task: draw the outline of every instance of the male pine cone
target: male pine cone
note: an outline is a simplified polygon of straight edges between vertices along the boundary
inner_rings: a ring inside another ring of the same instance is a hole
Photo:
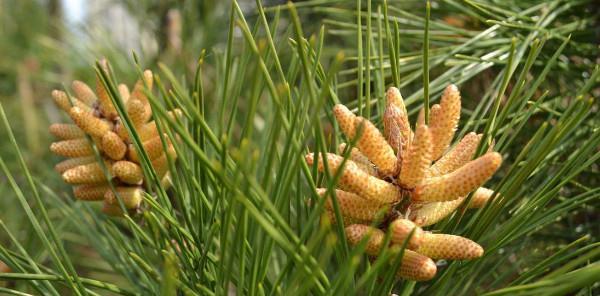
[[[50,126],[50,133],[60,140],[51,144],[50,149],[53,153],[67,158],[55,166],[55,170],[61,174],[65,182],[73,185],[74,197],[79,200],[88,201],[104,201],[103,210],[106,214],[119,216],[123,214],[117,195],[131,214],[140,208],[143,194],[144,177],[140,163],[139,153],[135,149],[128,132],[109,96],[109,92],[97,76],[95,92],[85,82],[77,81],[72,82],[73,96],[69,96],[66,92],[58,90],[52,91],[52,96],[57,106],[64,111],[74,123],[55,123]],[[154,121],[150,121],[152,117],[152,110],[145,92],[152,92],[153,74],[149,69],[143,72],[143,80],[138,80],[131,93],[125,84],[118,85],[119,95],[136,132],[142,141],[142,146],[149,157],[154,170],[165,185],[169,185],[169,177],[167,157],[175,161],[176,156],[173,145],[164,134],[164,146]],[[173,116],[182,115],[180,110],[174,110],[168,115]],[[93,144],[98,149],[101,162],[94,153]],[[108,65],[104,60],[101,65],[108,71]]]

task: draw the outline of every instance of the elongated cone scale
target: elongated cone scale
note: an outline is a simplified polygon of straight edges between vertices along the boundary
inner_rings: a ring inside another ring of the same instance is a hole
[[[471,199],[468,206],[470,208],[482,208],[487,203],[490,198],[494,193],[494,191],[487,188],[481,187],[476,190]]]
[[[456,86],[451,84],[452,85],[447,86],[442,95],[440,105],[432,107],[429,126],[431,130],[433,147],[432,151],[434,160],[440,158],[451,142],[457,127],[460,116],[461,102],[460,92]]]
[[[142,182],[143,178],[143,173],[141,168],[138,164],[128,161],[117,161],[112,165],[112,169],[113,175],[125,183],[134,185],[138,185]]]
[[[358,150],[357,148],[353,147],[350,152],[350,156],[349,159],[353,160],[359,168],[373,176],[378,176],[377,170],[367,157]],[[343,155],[347,145],[343,143],[339,145],[338,150],[340,155]]]
[[[104,184],[90,184],[80,185],[73,188],[74,196],[77,200],[92,201],[96,201],[103,200],[104,196],[107,191],[111,190],[108,184],[102,183]]]
[[[116,192],[123,201],[124,205],[127,209],[134,209],[138,208],[141,203],[143,199],[142,195],[143,191],[140,187],[120,187],[122,186],[116,188]],[[104,200],[106,204],[113,205],[120,205],[113,191],[110,190],[105,193]]]
[[[101,80],[100,76],[96,76],[96,91],[100,110],[103,116],[111,120],[115,118],[118,114],[104,85]],[[99,62],[103,70],[108,72],[108,65],[107,61],[103,59]]]
[[[408,243],[407,248],[411,249],[415,249],[422,243],[424,233],[423,230],[411,221],[406,219],[398,218],[391,223],[389,227],[391,231],[391,240],[393,244],[399,245],[403,245],[405,241],[413,231],[410,241]]]
[[[124,84],[119,84],[118,86],[118,90],[122,100],[126,103],[129,100],[130,94],[129,88]]]
[[[50,125],[49,130],[51,134],[63,140],[82,138],[86,135],[77,125],[71,124],[59,123],[55,123]]]
[[[339,126],[343,133],[347,136],[349,140],[353,140],[356,135],[355,119],[356,117],[347,107],[341,104],[336,104],[333,109],[333,113]]]
[[[437,271],[437,268],[433,260],[429,258],[411,250],[405,249],[400,268],[395,276],[402,278],[415,281],[426,281],[432,279],[435,275]]]
[[[94,110],[78,99],[73,97],[70,100],[65,92],[58,90],[52,90],[52,96],[54,100],[56,105],[64,111],[68,113],[70,109],[74,106],[78,107],[87,112],[91,112]]]
[[[348,242],[353,246],[359,244],[365,237],[369,236],[369,237],[365,251],[365,253],[369,255],[374,256],[378,255],[382,246],[384,239],[385,234],[382,230],[365,225],[361,224],[353,224],[345,228],[345,231]]]
[[[59,173],[63,174],[62,173],[69,169],[82,165],[92,163],[96,161],[96,157],[92,155],[93,156],[86,156],[82,157],[70,158],[66,159],[55,165],[55,170]]]
[[[383,215],[388,207],[365,199],[353,193],[347,192],[340,190],[335,190],[339,207],[342,215],[345,216],[365,221],[372,221],[383,217]],[[329,211],[333,211],[333,203],[330,197],[327,197],[328,199],[324,207]],[[318,188],[317,192],[321,197],[325,197],[326,189],[324,188]]]
[[[396,155],[393,150],[379,131],[371,122],[362,117],[358,117],[355,121],[355,127],[357,131],[362,125],[362,133],[357,143],[358,149],[374,163],[382,176],[393,176],[397,174],[398,166]]]
[[[440,259],[461,260],[478,258],[482,256],[484,251],[482,247],[473,241],[463,237],[454,235],[425,233],[423,240],[416,252],[434,259]]]
[[[63,173],[63,179],[66,183],[73,184],[94,184],[99,183],[106,182],[106,178],[103,169],[99,163],[95,162],[90,164],[81,165],[68,170]],[[110,169],[110,165],[107,165],[107,169],[111,170]]]
[[[441,158],[432,165],[429,171],[429,176],[434,177],[446,174],[452,172],[460,167],[464,165],[472,159],[483,135],[472,132],[464,136],[460,142]]]
[[[116,133],[110,131],[106,133],[102,138],[101,145],[102,149],[105,153],[109,157],[114,160],[119,160],[123,159],[127,151],[127,145],[123,141]]]
[[[490,152],[470,162],[451,173],[441,176],[428,179],[416,188],[412,198],[416,201],[446,201],[453,200],[465,195],[479,187],[491,177],[499,167],[502,161],[501,155],[496,152]]]
[[[134,126],[138,126],[144,124],[151,116],[151,110],[146,108],[145,104],[141,101],[137,99],[128,100],[126,104],[127,112]]]
[[[50,150],[55,154],[66,157],[77,157],[88,156],[93,155],[93,151],[92,147],[86,138],[81,138],[77,139],[67,140],[51,143]]]
[[[91,88],[85,83],[81,81],[76,80],[72,82],[72,88],[75,95],[75,96],[87,105],[91,107],[93,107],[94,104],[97,100],[96,96]]]
[[[82,109],[78,107],[72,107],[69,112],[69,114],[75,124],[81,128],[84,131],[94,137],[101,137],[112,129],[112,125],[108,122],[102,119],[95,117],[92,113],[86,112]]]
[[[400,177],[400,183],[406,188],[413,188],[422,182],[431,163],[431,135],[428,128],[425,124],[417,124],[415,138],[412,142],[405,157],[402,158],[402,163]]]
[[[399,149],[405,152],[412,137],[412,133],[408,119],[408,114],[406,108],[399,90],[394,87],[390,87],[386,93],[386,106],[383,117],[384,133],[386,139],[390,145],[397,153]]]
[[[357,165],[352,160],[347,160],[339,182],[345,186],[348,190],[374,202],[385,203],[392,203],[398,201],[401,197],[401,192],[396,186],[383,180],[376,178],[359,169]],[[319,157],[317,166],[319,171],[324,172],[323,157],[326,157],[331,174],[334,174],[340,168],[343,158],[334,154],[328,153]],[[314,157],[312,153],[306,155],[305,159],[309,165],[312,165],[314,161]]]

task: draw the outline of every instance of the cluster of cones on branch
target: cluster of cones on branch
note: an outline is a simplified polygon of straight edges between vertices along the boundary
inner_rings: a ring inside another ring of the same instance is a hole
[[[443,92],[440,103],[431,106],[428,125],[426,124],[423,109],[419,115],[414,133],[409,123],[407,111],[399,90],[393,87],[387,91],[385,112],[383,116],[384,134],[380,132],[375,125],[365,118],[355,115],[344,105],[336,105],[333,111],[340,128],[347,138],[355,141],[357,147],[350,147],[345,144],[340,145],[339,154],[308,154],[305,159],[310,166],[316,163],[319,172],[325,171],[325,161],[331,174],[339,174],[340,178],[334,194],[322,188],[317,189],[318,194],[327,199],[325,205],[327,218],[335,222],[332,198],[336,198],[344,223],[347,240],[352,246],[367,239],[366,253],[373,258],[377,256],[383,247],[385,232],[390,231],[391,248],[399,248],[409,238],[397,277],[420,281],[432,279],[438,271],[433,259],[467,260],[483,256],[483,248],[475,242],[460,236],[430,233],[420,228],[434,224],[455,211],[470,193],[474,192],[467,207],[472,208],[482,207],[493,194],[492,190],[480,186],[493,176],[503,160],[499,153],[490,151],[473,160],[482,135],[468,133],[455,145],[449,149],[459,121],[461,106],[460,94],[456,86],[450,84]],[[346,161],[342,155],[346,153],[350,154]]]
[[[139,209],[142,201],[144,177],[140,163],[140,157],[130,139],[129,134],[109,96],[109,93],[97,76],[95,93],[85,82],[77,81],[72,82],[73,96],[69,96],[66,92],[58,90],[52,91],[52,96],[57,106],[69,115],[74,123],[55,123],[50,126],[50,133],[61,140],[51,144],[50,149],[53,153],[68,158],[55,166],[55,170],[61,174],[64,181],[74,186],[73,192],[76,199],[87,201],[103,201],[103,212],[109,215],[118,216],[123,214],[117,196],[121,198],[124,206],[131,214]],[[155,171],[165,186],[169,184],[168,157],[175,160],[176,154],[171,142],[163,143],[163,139],[167,139],[166,135],[161,139],[155,121],[151,121],[152,117],[152,110],[145,91],[152,91],[153,75],[149,69],[143,73],[143,80],[138,80],[131,92],[125,84],[118,84],[119,97],[122,101]],[[168,113],[173,117],[181,115],[181,110],[175,110]],[[92,141],[100,153],[101,163],[95,154]],[[100,63],[108,72],[108,64],[104,61]]]

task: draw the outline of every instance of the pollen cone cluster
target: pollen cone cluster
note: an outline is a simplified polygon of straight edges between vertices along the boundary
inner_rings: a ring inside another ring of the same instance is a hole
[[[422,110],[413,131],[410,125],[406,108],[399,90],[393,87],[387,91],[382,133],[367,119],[354,115],[345,105],[335,105],[333,112],[341,130],[355,147],[345,144],[340,145],[338,154],[308,154],[305,159],[309,165],[316,165],[318,171],[324,172],[327,167],[331,175],[339,174],[338,188],[328,194],[326,189],[319,188],[316,193],[327,200],[325,204],[326,216],[335,218],[333,202],[337,202],[345,227],[348,241],[352,246],[366,241],[365,253],[375,258],[384,247],[397,249],[405,243],[407,247],[397,277],[419,281],[429,280],[436,275],[436,259],[467,260],[483,256],[483,247],[466,238],[447,234],[433,234],[421,228],[438,222],[452,213],[473,193],[467,208],[482,208],[495,192],[481,186],[494,174],[501,164],[502,158],[499,153],[491,151],[473,159],[482,136],[472,132],[467,134],[450,148],[459,121],[461,106],[461,96],[456,86],[450,84],[443,92],[440,103],[432,106],[427,125]],[[389,246],[383,246],[386,231],[390,232],[391,241]]]
[[[65,182],[73,185],[73,192],[76,199],[86,201],[104,201],[103,213],[118,216],[123,214],[118,197],[129,212],[133,213],[139,209],[142,201],[144,177],[140,163],[140,154],[133,145],[128,132],[109,96],[109,93],[97,77],[95,90],[82,81],[72,82],[72,91],[70,95],[63,91],[53,90],[52,96],[57,106],[69,116],[73,123],[57,123],[50,125],[49,132],[59,139],[50,146],[50,150],[56,154],[67,158],[55,166],[55,170],[61,174]],[[141,140],[144,149],[163,184],[169,184],[167,155],[172,159],[176,158],[174,147],[164,134],[162,140],[152,117],[152,110],[145,91],[152,91],[153,75],[149,69],[143,72],[143,79],[138,81],[131,92],[125,84],[118,85],[119,95],[126,109],[129,119]],[[170,116],[180,116],[181,110],[170,111]],[[92,146],[95,145],[100,155],[100,162]],[[103,66],[108,67],[104,61]]]

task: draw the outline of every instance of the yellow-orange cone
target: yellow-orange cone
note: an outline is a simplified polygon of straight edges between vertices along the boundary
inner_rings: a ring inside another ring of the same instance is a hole
[[[62,175],[63,179],[66,183],[73,184],[95,184],[99,183],[106,182],[106,178],[103,169],[98,162],[82,165],[72,168],[66,171]],[[107,169],[110,170],[110,164],[107,164]]]
[[[382,176],[393,176],[397,175],[398,165],[396,156],[393,150],[379,131],[371,122],[366,119],[358,116],[355,122],[355,127],[357,131],[362,125],[362,133],[357,143],[358,148],[375,165]]]
[[[164,152],[163,145],[161,138],[158,136],[148,140],[142,143],[144,149],[148,155],[149,159],[152,160],[157,158],[161,156]],[[139,163],[140,161],[139,155],[135,149],[134,145],[130,143],[128,153],[128,157],[132,160]],[[171,143],[165,138],[167,140],[168,150],[171,155],[175,154],[171,150],[173,149]],[[167,137],[166,133],[164,136]]]
[[[84,185],[80,185],[73,188],[74,196],[77,200],[91,201],[96,201],[103,200],[106,192],[110,190],[110,186],[107,184],[86,184]]]
[[[127,151],[127,145],[123,141],[116,133],[110,131],[106,133],[102,138],[101,145],[102,149],[107,156],[114,160],[119,160],[123,159]]]
[[[392,184],[372,176],[361,170],[352,160],[347,160],[343,169],[339,183],[352,192],[372,201],[382,203],[391,203],[399,201],[401,194],[400,190]],[[334,154],[328,153],[319,156],[317,167],[319,171],[323,172],[324,168],[323,157],[325,157],[332,175],[340,168],[343,158]],[[312,165],[314,161],[314,155],[310,153],[305,157],[308,164]]]
[[[391,223],[389,227],[391,234],[391,243],[402,246],[406,240],[413,231],[413,233],[410,240],[407,245],[407,248],[414,249],[418,247],[422,243],[424,233],[423,230],[411,221],[403,218],[398,218]]]
[[[355,224],[345,227],[345,231],[346,237],[349,243],[354,246],[360,243],[365,237],[369,236],[365,252],[365,253],[369,255],[374,256],[378,255],[382,246],[384,239],[385,234],[382,230],[365,225],[361,224]]]
[[[335,190],[339,207],[342,215],[356,219],[366,221],[371,221],[382,218],[389,206],[373,202],[363,198],[355,194],[336,189]],[[325,207],[328,211],[333,211],[333,203],[330,197],[328,197]],[[317,192],[320,196],[325,197],[326,189],[324,188],[318,188]]]
[[[347,107],[341,104],[336,104],[333,109],[333,113],[340,128],[347,138],[352,141],[356,135],[355,121],[356,117]]]
[[[53,90],[51,94],[53,98],[56,105],[64,111],[68,113],[70,109],[74,106],[78,107],[87,112],[93,112],[93,109],[78,99],[73,97],[70,100],[68,96],[64,91],[57,90]]]
[[[373,176],[378,176],[377,170],[368,158],[363,154],[357,148],[353,147],[350,152],[349,160],[350,159],[355,162],[358,167]],[[346,143],[341,143],[338,148],[338,152],[341,156],[346,149],[347,145]]]
[[[494,193],[494,191],[487,188],[481,187],[480,186],[473,194],[468,206],[470,208],[480,208],[484,207]]]
[[[473,157],[483,135],[472,132],[464,136],[460,142],[441,158],[432,165],[429,171],[429,176],[432,177],[443,175],[452,172],[469,162]]]
[[[409,280],[418,281],[426,281],[432,279],[435,275],[437,271],[437,268],[434,262],[429,258],[411,250],[405,249],[401,264],[396,276],[402,278]]]
[[[402,157],[402,161],[400,177],[400,183],[406,188],[413,188],[422,182],[431,163],[431,135],[428,128],[425,124],[418,124],[416,129],[415,138],[412,142],[406,154]]]
[[[429,126],[431,130],[433,147],[432,149],[433,159],[437,159],[441,157],[451,142],[457,127],[460,116],[461,102],[460,92],[456,86],[451,84],[452,85],[447,86],[442,95],[440,105],[432,106]]]
[[[120,96],[123,101],[123,102],[127,102],[129,100],[130,94],[129,88],[124,84],[119,84],[118,87],[118,89]]]
[[[134,126],[139,126],[145,123],[150,118],[152,114],[151,109],[147,108],[145,104],[140,100],[131,98],[133,99],[128,100],[126,104],[127,112]]]
[[[410,208],[410,219],[414,221],[418,225],[422,227],[428,226],[436,223],[443,219],[455,211],[458,207],[463,201],[464,197],[459,198],[451,201],[437,202],[417,203],[413,203]]]
[[[92,155],[93,156],[86,156],[82,157],[70,158],[66,159],[55,165],[55,170],[61,174],[67,170],[81,165],[92,163],[96,161],[96,157]]]
[[[383,117],[384,133],[386,139],[390,145],[396,152],[400,149],[404,152],[407,147],[412,137],[412,133],[408,119],[406,108],[399,90],[394,87],[390,87],[386,93],[386,106]]]
[[[134,209],[138,208],[141,203],[143,199],[143,190],[139,187],[127,187],[119,186],[121,187],[116,187],[116,191],[118,195],[122,199],[124,206],[128,209]],[[120,205],[113,191],[110,190],[105,193],[104,200],[106,204],[111,205]]]
[[[434,259],[440,259],[461,260],[478,258],[483,255],[483,248],[478,244],[466,238],[460,236],[445,234],[439,234],[425,233],[423,240],[416,252]]]
[[[66,157],[80,157],[93,155],[93,149],[89,142],[88,142],[87,138],[81,138],[77,139],[67,140],[51,143],[50,150],[55,154]]]
[[[115,118],[118,114],[112,102],[110,97],[99,76],[96,76],[96,92],[98,99],[99,108],[103,116],[111,120]],[[106,60],[101,60],[100,63],[102,68],[106,71],[108,71],[108,64]]]
[[[447,201],[454,200],[476,189],[488,180],[495,172],[499,167],[502,161],[501,155],[496,152],[490,152],[470,162],[451,173],[442,176],[426,179],[425,182],[417,187],[413,195],[413,199],[417,201]]]
[[[75,124],[84,131],[90,135],[94,137],[101,137],[105,134],[112,129],[112,124],[102,119],[96,117],[91,113],[87,112],[82,109],[78,107],[73,107],[69,110],[69,114]]]
[[[129,184],[138,185],[142,182],[143,178],[143,173],[141,168],[138,164],[128,161],[116,161],[112,166],[112,171],[114,176],[119,179],[123,182]]]
[[[76,80],[72,82],[72,88],[75,95],[75,96],[87,105],[91,107],[93,107],[94,104],[97,100],[96,96],[91,88],[85,83],[81,81]]]
[[[85,133],[77,126],[73,124],[59,123],[55,123],[50,125],[49,130],[52,135],[63,140],[82,138],[85,136]]]

